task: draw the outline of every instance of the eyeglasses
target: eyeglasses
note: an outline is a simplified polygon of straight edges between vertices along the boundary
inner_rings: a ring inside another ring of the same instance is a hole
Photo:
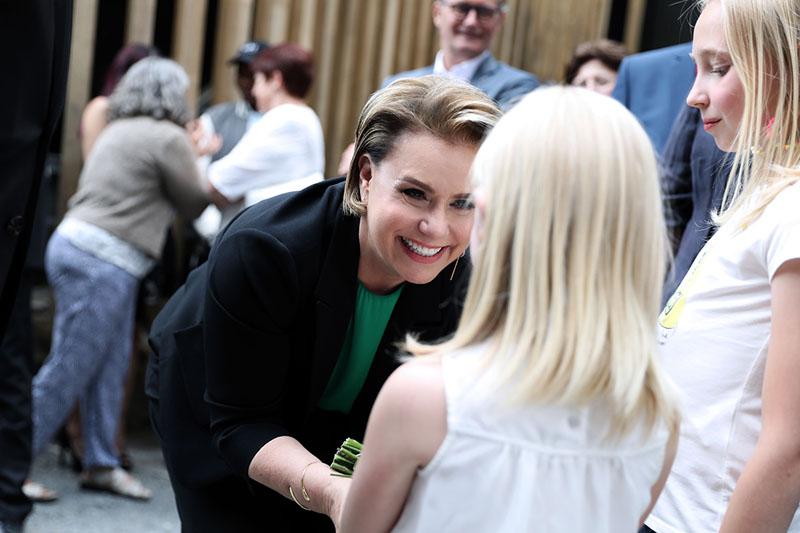
[[[478,5],[467,2],[459,2],[449,3],[442,0],[438,0],[441,4],[451,9],[459,20],[465,19],[471,11],[475,11],[478,19],[483,22],[487,22],[492,20],[504,11],[505,5],[492,8],[482,5]]]

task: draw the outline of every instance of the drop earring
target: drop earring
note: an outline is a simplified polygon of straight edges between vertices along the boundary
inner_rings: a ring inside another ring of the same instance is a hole
[[[457,258],[451,273],[449,280],[453,282],[454,277],[457,267],[459,261],[461,257],[465,256],[465,252],[458,257]]]

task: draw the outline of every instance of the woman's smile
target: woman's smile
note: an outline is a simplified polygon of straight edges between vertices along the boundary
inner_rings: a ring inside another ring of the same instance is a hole
[[[409,256],[414,260],[425,263],[431,263],[437,261],[439,258],[448,247],[437,247],[425,246],[420,243],[404,237],[400,237],[399,239]]]

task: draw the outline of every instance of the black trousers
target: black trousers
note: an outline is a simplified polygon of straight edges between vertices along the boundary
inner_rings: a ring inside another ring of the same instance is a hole
[[[33,341],[30,302],[31,283],[27,277],[23,277],[0,349],[0,522],[22,523],[31,510],[31,503],[24,495],[21,489],[23,481],[27,478],[31,463],[32,420],[31,415],[31,387],[33,359]]]

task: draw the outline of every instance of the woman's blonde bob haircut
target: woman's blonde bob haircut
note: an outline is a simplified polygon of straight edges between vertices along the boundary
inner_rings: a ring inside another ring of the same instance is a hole
[[[401,79],[372,95],[362,110],[356,129],[354,153],[346,180],[343,207],[345,213],[360,216],[366,214],[366,205],[361,201],[359,182],[359,160],[363,154],[368,154],[374,164],[380,164],[393,148],[396,140],[404,133],[427,133],[453,144],[479,145],[500,117],[501,112],[492,100],[479,90],[464,82],[439,76],[424,76],[416,78]]]
[[[744,108],[738,134],[734,144],[735,158],[726,189],[721,214],[717,219],[721,224],[743,208],[743,227],[753,221],[779,192],[800,179],[800,60],[798,52],[800,21],[800,7],[796,0],[710,0],[720,3],[726,44],[730,53],[732,62],[744,88]],[[698,3],[703,9],[709,2],[703,0]]]
[[[487,341],[482,371],[496,377],[498,390],[512,402],[581,405],[600,399],[609,401],[613,411],[612,435],[623,435],[641,422],[651,429],[658,421],[676,427],[677,412],[656,364],[656,325],[667,250],[655,158],[651,142],[635,118],[615,100],[576,87],[550,87],[530,93],[501,119],[479,150],[471,170],[476,186],[487,202],[477,250],[473,250],[474,267],[460,323],[452,339],[434,347],[409,340],[407,347],[414,354],[445,353]]]

